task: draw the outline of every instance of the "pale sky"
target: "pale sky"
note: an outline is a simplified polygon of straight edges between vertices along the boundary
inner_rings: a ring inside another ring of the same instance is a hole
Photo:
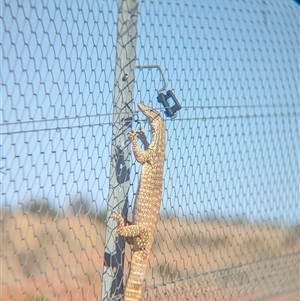
[[[167,88],[173,91],[183,107],[175,120],[165,118],[168,138],[164,177],[164,192],[161,213],[169,215],[226,218],[277,223],[300,223],[298,210],[299,164],[298,156],[299,144],[298,124],[299,102],[298,84],[299,76],[299,21],[299,7],[292,1],[218,1],[161,1],[140,1],[138,18],[137,65],[160,65],[167,80]],[[91,202],[92,210],[105,211],[108,197],[112,111],[116,46],[117,1],[71,1],[54,1],[42,6],[38,0],[34,7],[29,5],[18,6],[16,1],[4,1],[2,12],[1,76],[2,110],[2,205],[16,208],[32,199],[46,199],[53,208],[68,208],[70,201],[80,197]],[[136,70],[135,103],[142,102],[163,111],[162,105],[156,101],[157,92],[163,85],[159,72],[153,69]],[[130,203],[137,185],[139,166],[134,161],[131,173]],[[140,112],[137,118],[145,125]],[[134,122],[133,126],[136,130],[140,124]]]

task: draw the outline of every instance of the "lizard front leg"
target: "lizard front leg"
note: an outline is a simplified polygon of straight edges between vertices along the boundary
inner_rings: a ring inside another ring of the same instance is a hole
[[[149,147],[146,148],[148,149],[144,151],[139,147],[137,139],[139,135],[142,137],[144,136],[141,134],[138,134],[136,131],[132,130],[129,134],[129,138],[132,142],[133,152],[137,161],[142,164],[143,164],[146,162],[147,162],[151,163],[151,159],[154,157],[154,153],[153,150]],[[146,144],[148,143],[146,139],[142,138],[142,142],[144,143],[146,140]]]
[[[124,220],[121,214],[117,212],[114,212],[111,217],[117,220],[118,224],[118,225],[115,231],[120,235],[126,237],[131,237],[136,238],[136,241],[138,249],[145,249],[149,242],[149,233],[146,227],[145,227],[141,225],[129,225],[125,226],[124,221]]]

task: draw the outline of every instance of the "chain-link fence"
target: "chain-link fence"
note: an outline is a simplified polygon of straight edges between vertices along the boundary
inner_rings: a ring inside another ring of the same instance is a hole
[[[131,154],[126,134],[129,129],[147,125],[143,116],[137,112],[136,102],[142,102],[163,112],[164,108],[157,100],[158,91],[172,90],[182,107],[175,119],[165,117],[167,139],[163,196],[157,232],[150,257],[143,290],[143,300],[268,300],[275,296],[284,300],[299,300],[299,177],[299,95],[298,91],[299,69],[299,7],[294,1],[187,1],[4,1],[2,5],[1,76],[2,89],[1,160],[1,288],[2,300],[106,300],[120,297],[128,275],[131,253],[130,247],[120,240],[116,245],[109,218],[110,210],[121,208],[130,221],[139,178],[140,166]],[[126,112],[127,120],[119,117]]]

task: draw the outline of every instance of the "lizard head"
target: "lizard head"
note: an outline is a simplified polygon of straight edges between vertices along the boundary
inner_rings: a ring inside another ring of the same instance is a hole
[[[138,106],[142,113],[146,116],[147,120],[149,123],[151,127],[151,130],[155,132],[157,125],[162,119],[159,113],[154,109],[153,108],[140,103],[138,103]]]

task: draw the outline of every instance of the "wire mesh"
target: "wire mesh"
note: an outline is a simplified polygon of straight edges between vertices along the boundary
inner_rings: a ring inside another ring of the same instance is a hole
[[[173,90],[183,107],[174,121],[165,117],[167,140],[163,196],[157,232],[150,257],[143,290],[143,300],[269,300],[276,296],[285,300],[299,300],[299,165],[298,84],[299,74],[298,5],[291,1],[236,1],[140,1],[138,7],[137,65],[159,65],[167,81],[167,88]],[[116,39],[118,7],[115,1],[4,1],[1,12],[2,33],[1,44],[2,121],[1,126],[1,269],[1,292],[3,300],[102,300],[102,287],[111,151],[116,54]],[[156,99],[158,90],[165,85],[159,69],[135,69],[135,101],[150,105],[164,113]],[[132,156],[128,197],[129,220],[132,214],[135,195],[139,179],[140,167]],[[124,280],[126,285],[131,254],[130,248],[125,246]],[[133,128],[147,125],[141,114],[134,111]]]

